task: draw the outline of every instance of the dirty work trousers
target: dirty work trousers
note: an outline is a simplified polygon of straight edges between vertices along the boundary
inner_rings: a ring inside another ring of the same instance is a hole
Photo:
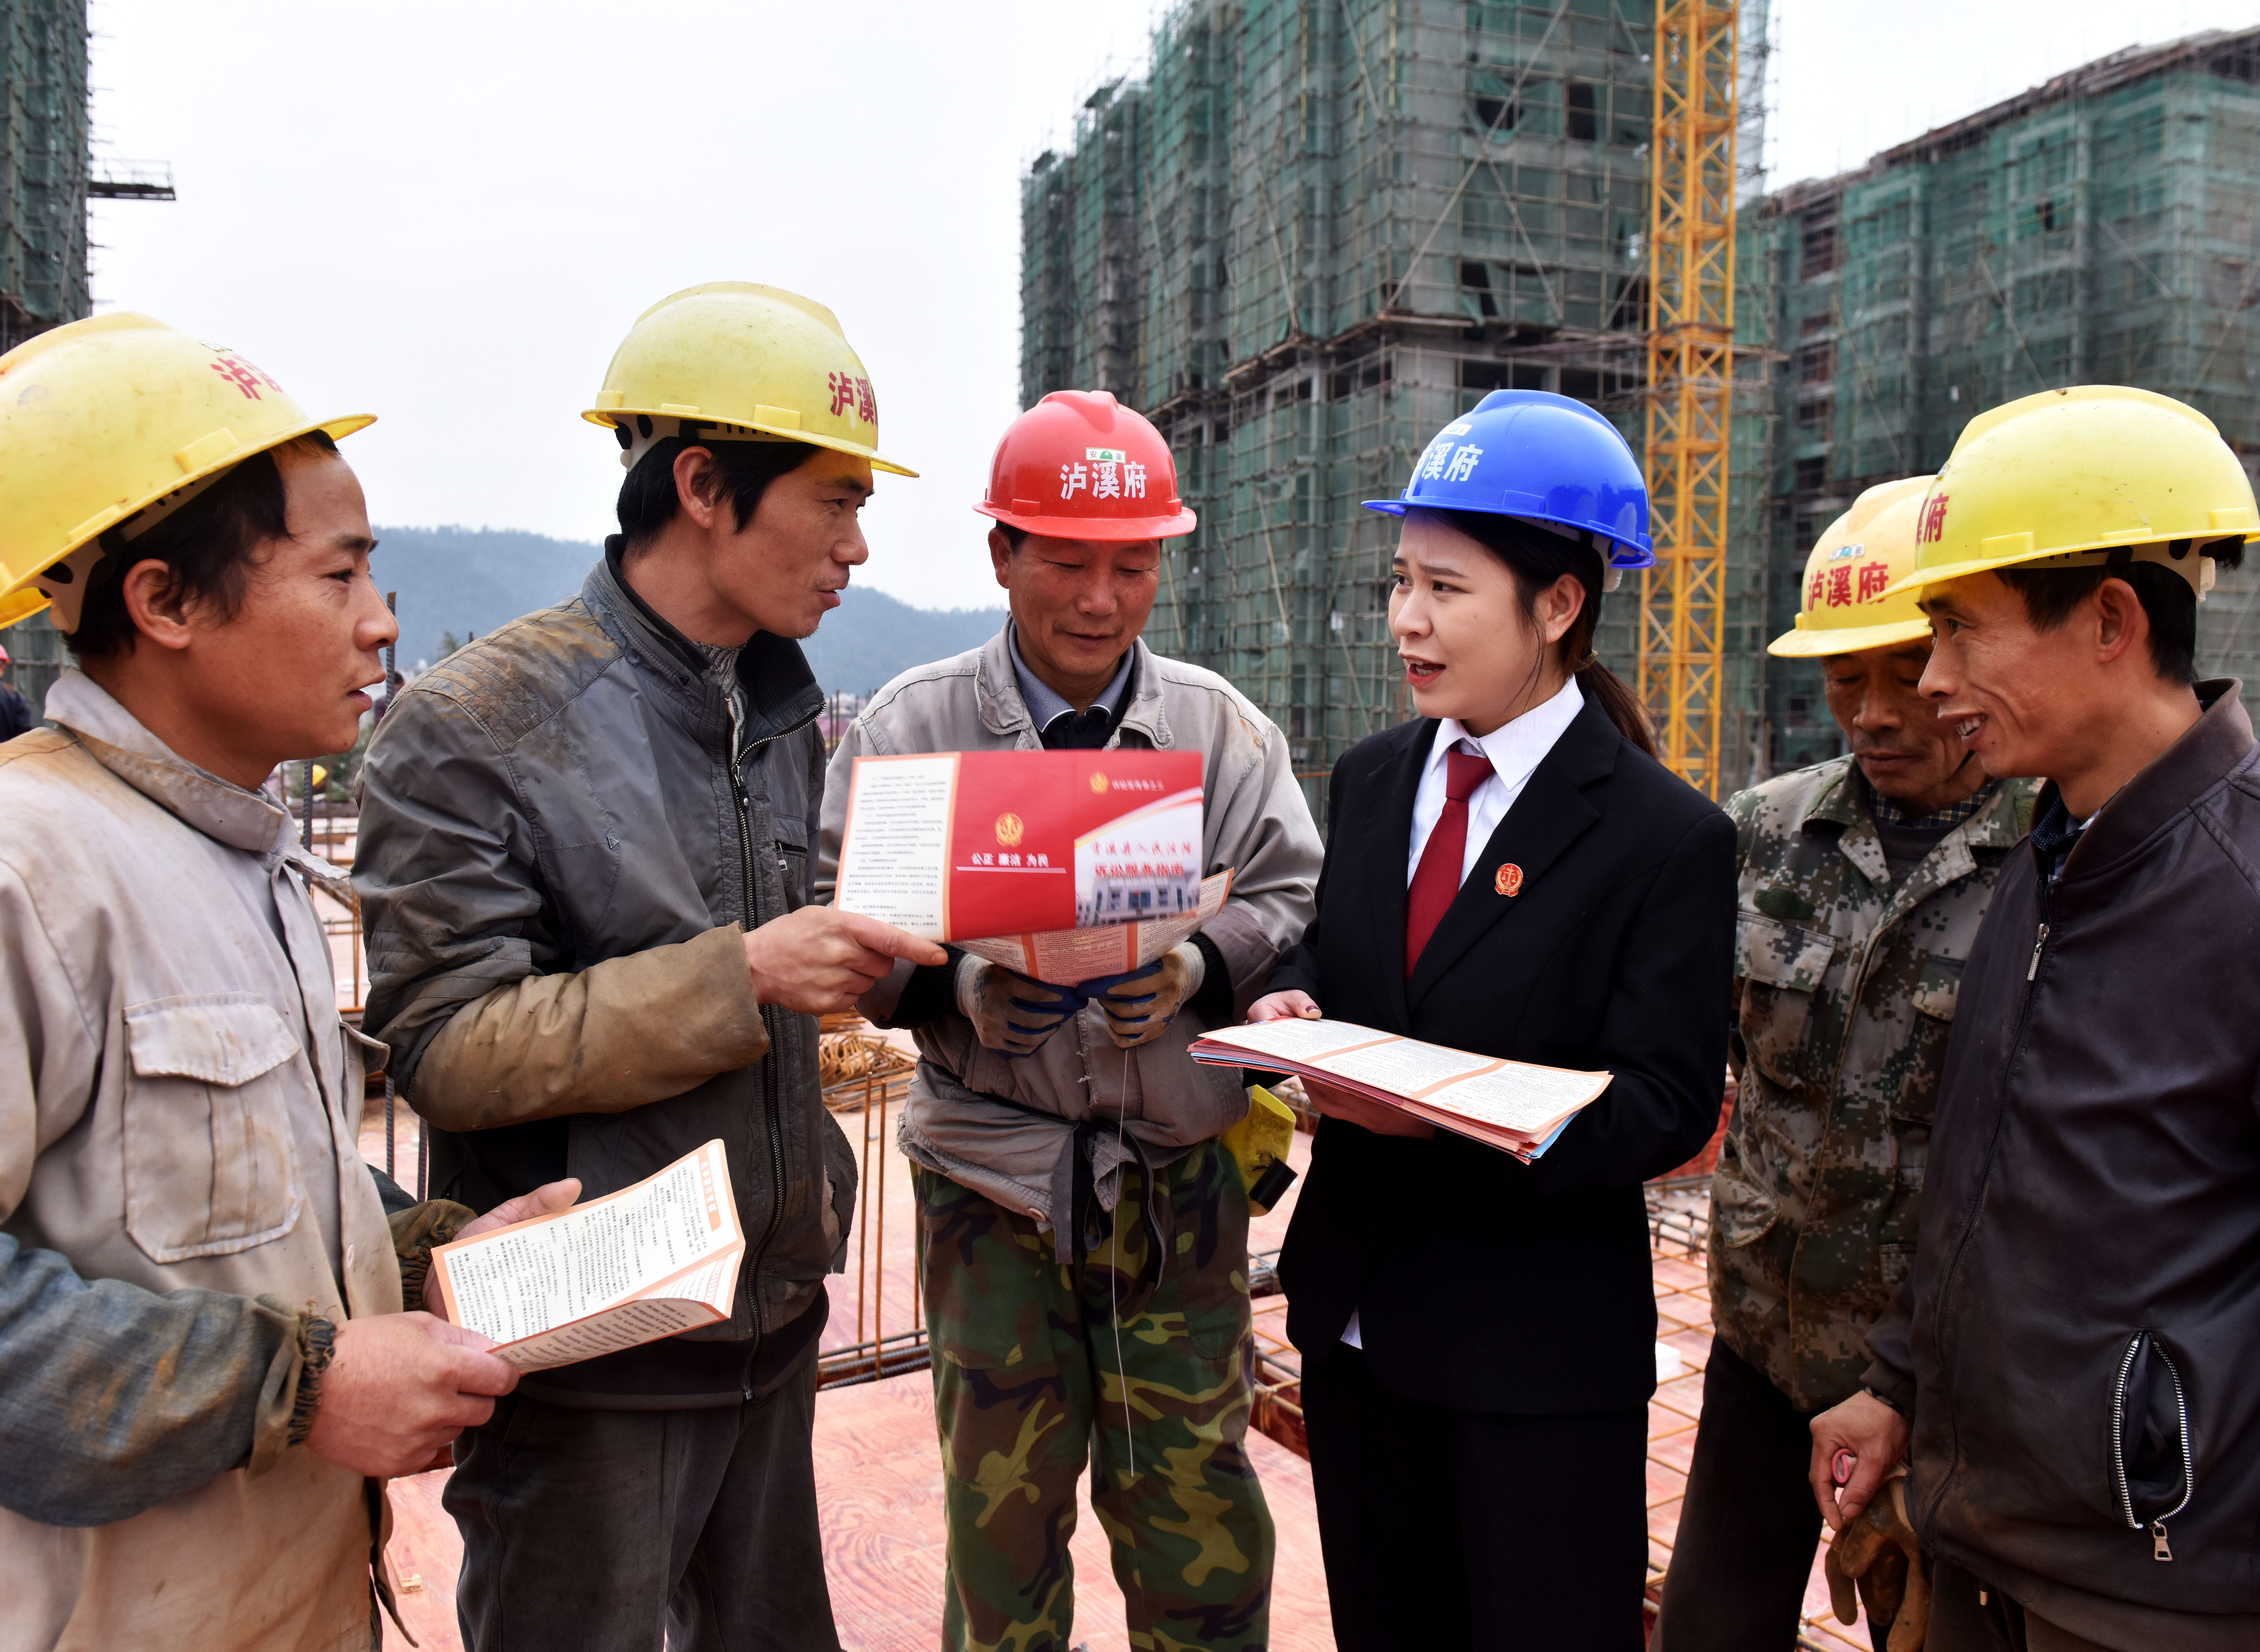
[[[1076,1267],[1058,1262],[1049,1232],[937,1173],[915,1169],[919,1249],[945,1481],[947,1547],[942,1645],[956,1652],[1009,1646],[1015,1652],[1069,1652],[1075,1606],[1069,1539],[1077,1521],[1077,1484],[1087,1461],[1093,1464],[1092,1503],[1111,1541],[1113,1570],[1127,1602],[1129,1645],[1144,1652],[1255,1652],[1267,1644],[1274,1527],[1243,1443],[1251,1406],[1252,1321],[1246,1278],[1247,1200],[1229,1154],[1210,1142],[1155,1173],[1169,1206],[1171,1255],[1154,1287],[1152,1242],[1143,1218],[1144,1179],[1134,1165],[1126,1171],[1111,1236]],[[1117,1300],[1134,1309],[1115,1321]]]
[[[576,1652],[839,1652],[819,1541],[812,1457],[816,1362],[812,1346],[800,1369],[769,1395],[742,1404],[687,1410],[611,1411],[561,1407],[520,1393],[502,1398],[489,1423],[461,1436],[443,1501],[465,1540],[457,1609],[465,1652],[526,1652],[530,1648],[574,1648]]]
[[[1305,1355],[1302,1394],[1336,1646],[1352,1652],[1641,1652],[1644,1634],[1646,1408],[1561,1416],[1465,1412],[1400,1395],[1377,1382],[1358,1348],[1339,1344],[1320,1362]]]
[[[1705,1368],[1703,1405],[1651,1652],[1792,1652],[1797,1645],[1806,1591],[1820,1537],[1821,1523],[1809,1481],[1812,1412],[1799,1411],[1764,1375],[1714,1337]]]

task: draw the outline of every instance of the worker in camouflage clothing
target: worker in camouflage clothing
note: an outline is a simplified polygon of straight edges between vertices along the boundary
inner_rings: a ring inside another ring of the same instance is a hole
[[[1708,1268],[1714,1326],[1701,1418],[1655,1641],[1658,1652],[1791,1652],[1820,1527],[1807,1476],[1811,1417],[1856,1392],[1870,1360],[1865,1335],[1909,1270],[1931,1122],[1961,975],[2006,853],[2027,834],[2035,783],[1990,781],[1917,690],[1930,650],[1929,626],[1911,595],[1885,598],[1884,590],[1914,568],[1916,520],[1929,476],[1870,488],[1822,536],[1809,557],[1802,611],[1770,654],[1823,660],[1827,704],[1852,746],[1850,754],[1784,775],[1735,796],[1727,805],[1739,827],[1740,896],[1734,993],[1739,1099],[1713,1182]]]

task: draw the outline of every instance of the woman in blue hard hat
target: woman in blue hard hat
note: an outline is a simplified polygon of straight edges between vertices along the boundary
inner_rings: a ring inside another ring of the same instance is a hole
[[[1308,1086],[1326,1118],[1282,1260],[1292,1340],[1305,1357],[1303,1394],[1336,1637],[1346,1652],[1404,1648],[1639,1648],[1646,1566],[1646,1409],[1657,1371],[1643,1183],[1699,1150],[1720,1112],[1734,905],[1734,833],[1726,815],[1660,764],[1637,699],[1591,653],[1599,604],[1623,569],[1650,566],[1646,488],[1625,442],[1599,414],[1557,395],[1502,390],[1446,427],[1425,450],[1402,497],[1370,506],[1404,518],[1389,613],[1419,719],[1362,740],[1335,767],[1318,914],[1250,1016],[1323,1015],[1488,1055],[1614,1076],[1531,1163],[1346,1091]]]

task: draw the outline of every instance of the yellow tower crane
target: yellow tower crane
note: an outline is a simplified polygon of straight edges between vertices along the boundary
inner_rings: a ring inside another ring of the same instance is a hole
[[[1642,574],[1637,690],[1654,716],[1667,765],[1709,796],[1719,794],[1734,319],[1738,9],[1732,0],[1658,0],[1655,26],[1646,449],[1656,566]]]

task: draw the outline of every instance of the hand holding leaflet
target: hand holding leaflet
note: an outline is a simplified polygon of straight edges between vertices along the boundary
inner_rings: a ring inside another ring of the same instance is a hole
[[[1282,1070],[1345,1089],[1491,1145],[1528,1162],[1544,1152],[1574,1115],[1606,1091],[1613,1075],[1542,1067],[1451,1049],[1341,1021],[1287,1018],[1207,1033],[1190,1048],[1194,1061],[1210,1064]]]
[[[434,1248],[428,1293],[450,1319],[494,1340],[493,1355],[521,1370],[540,1370],[590,1358],[728,1319],[745,1248],[722,1143],[713,1140],[642,1183],[598,1199]]]
[[[1219,911],[1228,893],[1233,875],[1228,869],[1201,881],[1198,905],[1193,910],[1168,918],[1088,927],[999,935],[956,942],[964,951],[985,958],[1031,980],[1058,986],[1080,987],[1103,977],[1120,976],[1149,966],[1191,937]]]
[[[865,914],[915,935],[938,940],[1116,925],[1183,915],[1197,905],[1201,891],[1202,762],[1198,754],[1117,748],[1106,750],[954,752],[855,760],[842,830],[835,903],[840,911]]]

